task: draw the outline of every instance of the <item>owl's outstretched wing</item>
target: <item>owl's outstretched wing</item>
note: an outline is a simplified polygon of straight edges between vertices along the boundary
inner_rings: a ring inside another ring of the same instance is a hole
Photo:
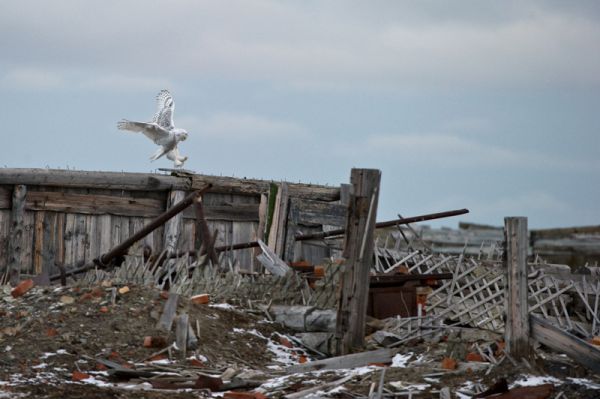
[[[172,96],[169,91],[165,89],[159,92],[156,98],[157,102],[157,111],[153,118],[152,122],[169,131],[174,128],[173,116],[174,112],[174,101]]]
[[[170,133],[162,127],[155,123],[136,122],[123,119],[117,123],[118,129],[122,130],[126,130],[134,132],[139,132],[143,133],[146,137],[150,138],[155,144],[160,145],[166,144],[170,138]]]

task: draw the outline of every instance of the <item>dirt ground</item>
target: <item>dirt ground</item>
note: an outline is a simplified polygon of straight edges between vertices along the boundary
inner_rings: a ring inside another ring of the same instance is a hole
[[[340,389],[330,386],[322,392],[323,397],[351,398],[362,395],[366,397],[384,372],[385,392],[412,392],[412,398],[439,397],[439,389],[450,387],[454,397],[468,398],[474,383],[486,388],[502,378],[513,384],[527,374],[542,375],[556,385],[556,392],[563,392],[567,398],[600,398],[600,390],[586,385],[600,385],[600,380],[568,359],[557,356],[532,364],[531,369],[513,365],[506,361],[490,370],[489,365],[460,372],[450,372],[441,368],[440,361],[444,356],[446,342],[414,342],[401,348],[400,354],[406,357],[406,365],[390,367],[371,366],[355,369],[286,375],[283,367],[303,361],[304,356],[311,360],[308,352],[301,348],[285,346],[281,337],[291,333],[278,325],[265,320],[264,315],[251,313],[222,304],[192,304],[188,298],[179,298],[178,313],[187,312],[192,327],[198,336],[198,347],[184,356],[178,350],[171,351],[170,362],[166,362],[168,352],[152,357],[160,348],[143,347],[146,336],[163,336],[168,343],[174,340],[174,328],[167,334],[155,329],[166,302],[166,295],[152,288],[131,285],[128,292],[114,296],[113,292],[123,287],[106,284],[89,287],[35,287],[22,297],[12,298],[8,287],[2,287],[0,294],[0,398],[175,398],[214,397],[208,389],[197,389],[185,391],[148,390],[139,378],[115,385],[106,375],[106,368],[96,359],[105,359],[132,370],[147,367],[164,367],[165,373],[173,368],[220,374],[228,369],[251,371],[267,397],[281,397],[285,394],[338,380],[345,376],[354,376]],[[92,380],[76,381],[77,372],[91,376]]]

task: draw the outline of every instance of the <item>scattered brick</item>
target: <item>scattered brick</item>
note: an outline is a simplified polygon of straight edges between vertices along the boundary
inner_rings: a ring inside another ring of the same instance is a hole
[[[27,279],[18,284],[16,287],[11,290],[11,295],[15,298],[22,296],[34,286],[34,281],[31,279]]]
[[[198,359],[194,358],[192,359],[190,359],[189,362],[190,365],[199,367],[203,367],[206,365],[203,362]]]
[[[91,292],[92,296],[93,296],[97,298],[103,297],[105,293],[105,291],[98,287],[94,287]]]
[[[158,361],[167,359],[167,356],[163,354],[160,354],[153,356],[148,360],[151,361]]]
[[[72,380],[75,381],[81,381],[90,378],[90,375],[79,371],[73,371],[72,374]]]
[[[457,363],[455,359],[446,357],[442,361],[441,366],[443,369],[452,370],[456,369],[457,365]]]
[[[597,345],[600,346],[600,336],[594,336],[591,341],[591,342],[593,345]]]
[[[314,269],[314,276],[320,278],[324,277],[325,275],[325,268],[322,266],[315,266]]]
[[[300,355],[298,360],[300,364],[305,363],[308,361],[306,356],[304,355]]]
[[[190,298],[191,302],[195,304],[205,304],[209,303],[209,295],[207,294],[198,294],[200,295],[196,295]]]
[[[47,329],[46,330],[46,336],[50,337],[54,337],[54,336],[58,335],[58,331],[54,328],[49,328]]]
[[[93,297],[92,293],[88,292],[86,293],[85,293],[80,296],[80,300],[83,301],[87,300],[91,300]]]
[[[107,366],[101,363],[97,363],[96,366],[96,370],[99,371],[105,371],[109,368]]]
[[[280,336],[279,339],[280,344],[288,348],[293,348],[293,345],[286,337]]]
[[[481,355],[479,353],[475,352],[469,352],[466,356],[466,361],[482,362],[486,362],[485,361]]]
[[[131,289],[127,286],[126,286],[119,288],[118,292],[120,293],[118,294],[125,294],[129,292],[130,290]]]
[[[107,313],[109,312],[109,308],[106,306],[101,306],[99,310],[102,313]]]
[[[161,291],[160,296],[161,298],[166,300],[167,298],[168,300],[169,295],[168,291]]]
[[[149,348],[163,348],[167,346],[167,342],[165,338],[161,336],[145,336],[143,346]]]

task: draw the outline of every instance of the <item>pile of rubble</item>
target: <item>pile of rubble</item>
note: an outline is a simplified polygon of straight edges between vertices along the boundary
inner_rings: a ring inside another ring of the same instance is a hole
[[[291,308],[268,306],[235,306],[225,303],[213,303],[208,295],[183,296],[140,285],[131,285],[105,280],[93,285],[80,284],[63,287],[33,287],[28,281],[16,288],[2,287],[0,303],[0,346],[4,354],[0,358],[0,397],[163,398],[213,397],[236,398],[291,398],[318,397],[347,398],[368,397],[459,398],[482,397],[486,394],[502,393],[500,397],[556,398],[560,397],[595,398],[600,395],[600,379],[564,356],[547,352],[541,346],[536,349],[536,362],[518,363],[504,355],[501,335],[478,329],[455,327],[390,346],[395,318],[384,320],[370,319],[368,325],[367,350],[349,355],[332,358],[323,339],[331,335],[328,331],[300,332]],[[310,312],[327,321],[328,311]]]

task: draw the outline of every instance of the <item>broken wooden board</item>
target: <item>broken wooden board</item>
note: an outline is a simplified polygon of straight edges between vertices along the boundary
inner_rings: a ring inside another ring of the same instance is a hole
[[[363,352],[315,361],[294,365],[287,368],[285,372],[292,373],[299,373],[320,370],[342,369],[346,369],[365,366],[374,363],[390,363],[393,357],[399,350],[385,348],[372,351]]]
[[[564,353],[582,365],[596,373],[600,373],[600,349],[575,336],[560,329],[547,321],[530,314],[530,324],[531,336],[536,340],[554,350]]]
[[[175,293],[170,293],[164,307],[163,312],[157,325],[157,329],[164,330],[162,331],[168,332],[171,330],[172,324],[176,315],[177,306],[179,295]]]

